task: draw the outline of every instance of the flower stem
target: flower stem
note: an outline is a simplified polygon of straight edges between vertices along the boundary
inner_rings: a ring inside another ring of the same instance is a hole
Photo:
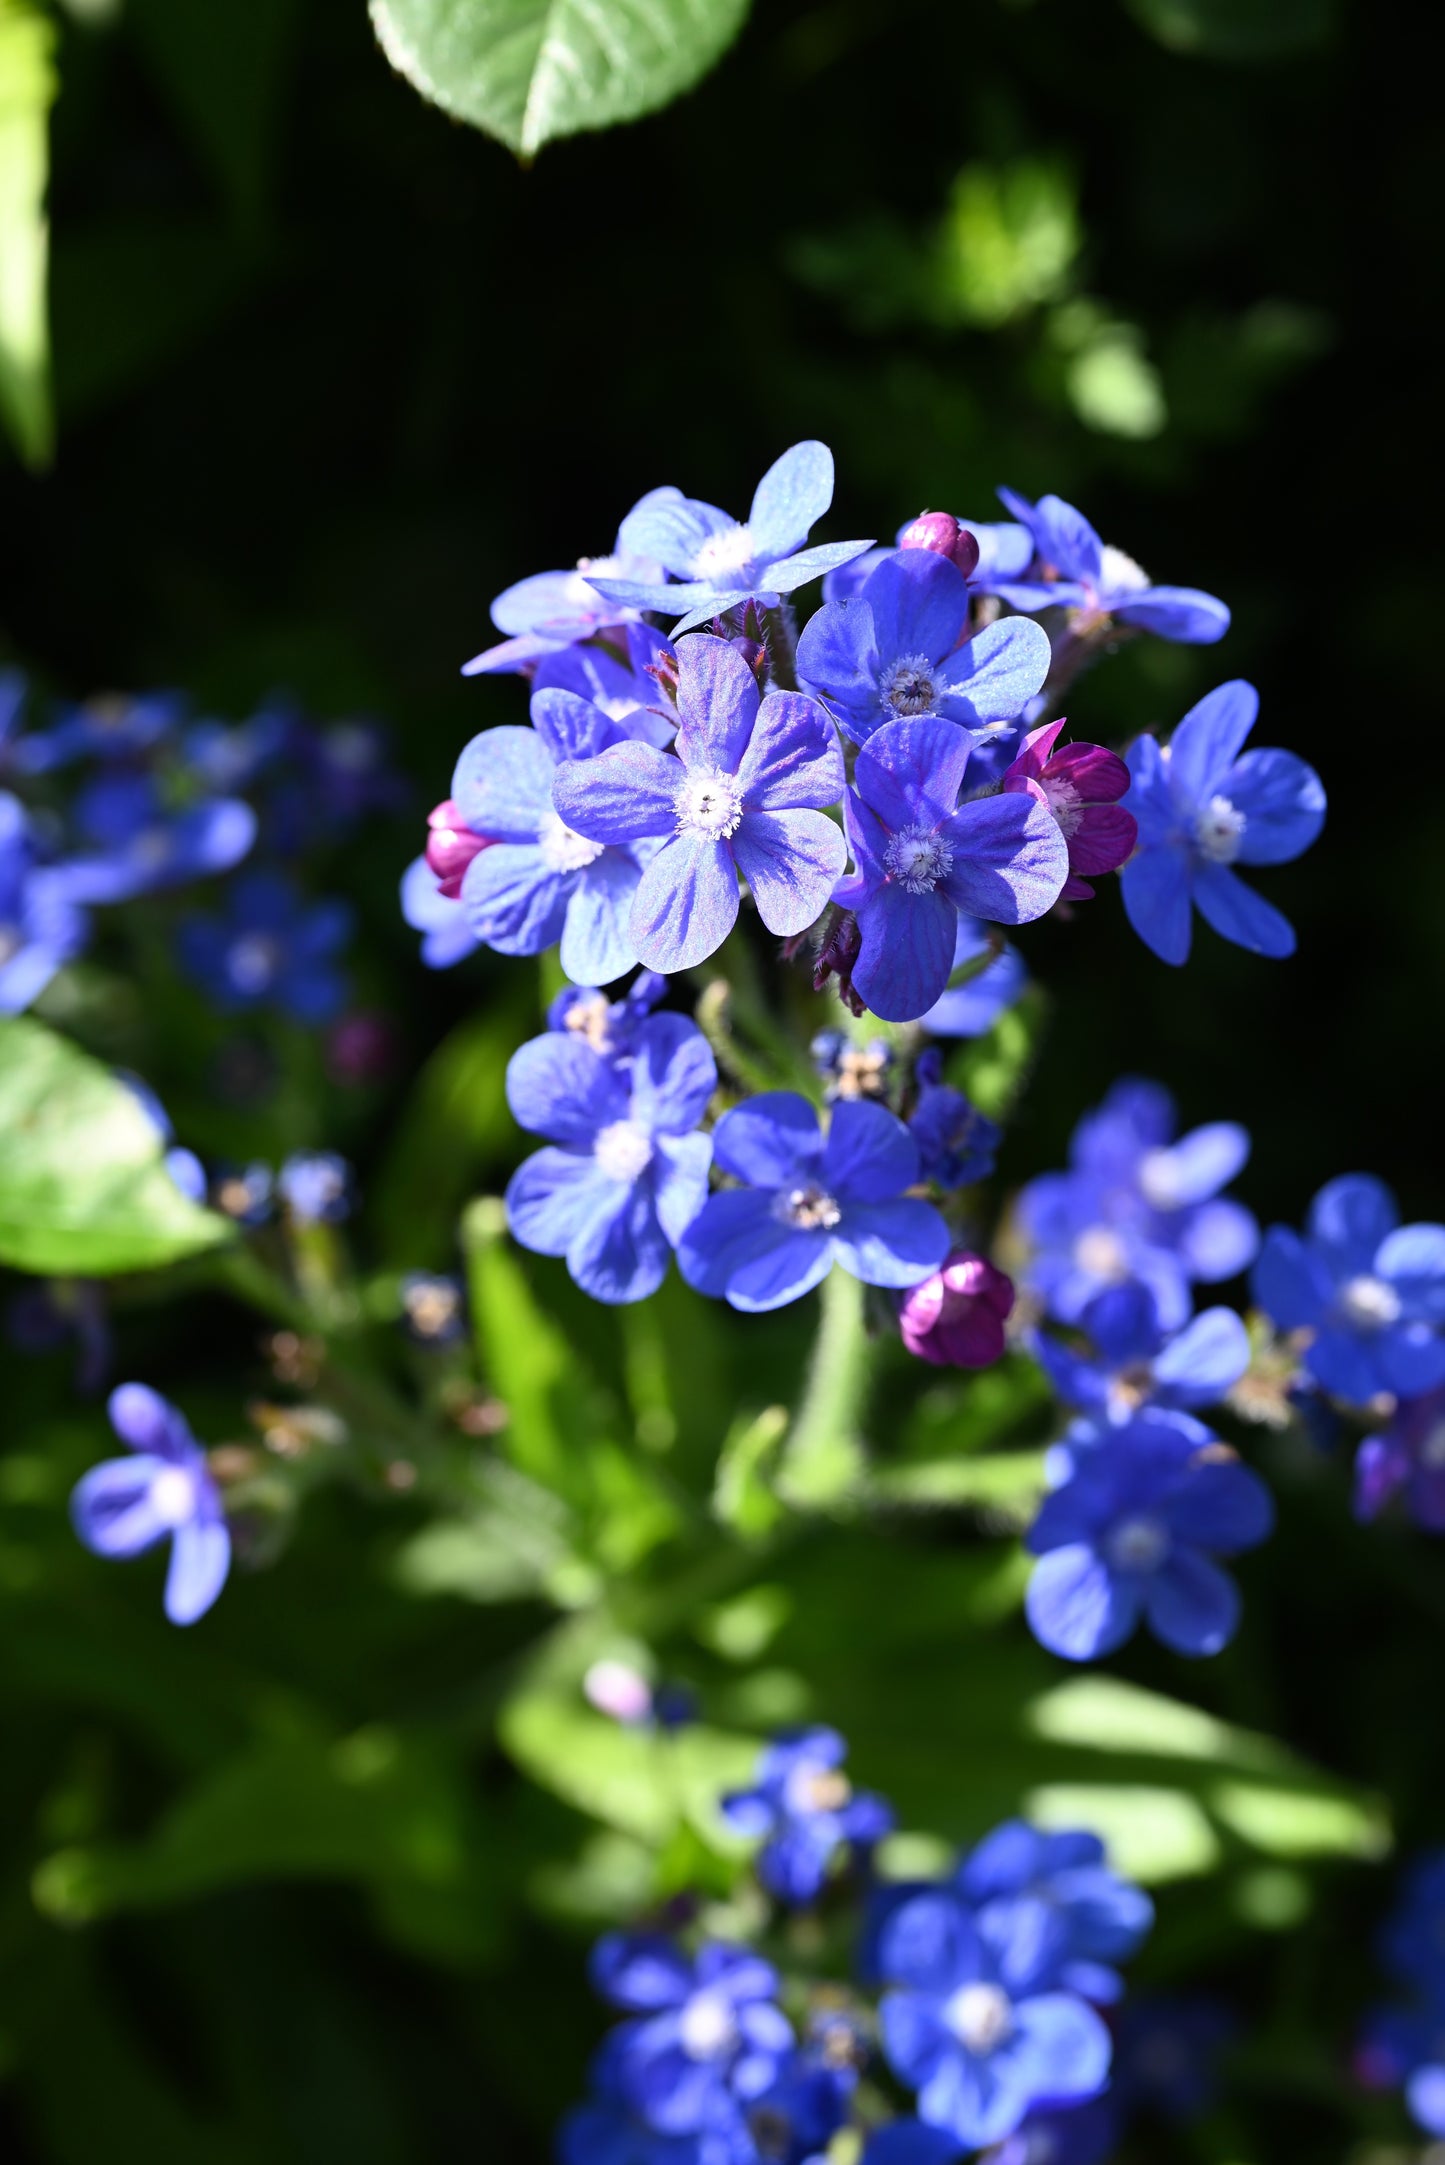
[[[864,1290],[859,1281],[835,1265],[822,1287],[820,1319],[804,1395],[783,1454],[778,1483],[779,1493],[793,1506],[804,1509],[836,1509],[857,1486],[863,1469],[863,1451],[856,1424],[866,1396],[870,1352],[864,1326]]]

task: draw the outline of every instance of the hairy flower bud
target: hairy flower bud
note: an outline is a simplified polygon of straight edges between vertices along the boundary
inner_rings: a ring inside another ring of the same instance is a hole
[[[965,578],[971,577],[979,562],[980,551],[977,539],[950,514],[939,512],[923,512],[905,529],[900,538],[900,547],[907,549],[926,549],[943,556],[953,563]]]
[[[961,1249],[953,1251],[938,1272],[907,1291],[901,1298],[899,1312],[901,1334],[907,1350],[933,1364],[973,1368],[987,1367],[1004,1351],[1004,1323],[1014,1304],[1014,1286],[1010,1279],[977,1253]]]
[[[492,838],[479,835],[465,826],[454,800],[441,801],[428,815],[429,834],[425,853],[426,861],[439,880],[441,894],[455,900],[459,894],[463,877],[472,860],[491,843]]]

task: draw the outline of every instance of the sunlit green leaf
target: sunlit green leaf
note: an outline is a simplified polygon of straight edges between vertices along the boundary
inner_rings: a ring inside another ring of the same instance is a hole
[[[46,15],[28,0],[0,0],[0,416],[24,459],[33,466],[46,464],[53,448],[47,307],[48,230],[45,206],[49,159],[48,114],[57,87],[52,62],[54,27]]]

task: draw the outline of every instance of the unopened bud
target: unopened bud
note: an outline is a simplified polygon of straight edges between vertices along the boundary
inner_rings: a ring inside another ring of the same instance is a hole
[[[491,843],[492,838],[479,835],[467,827],[454,800],[448,799],[437,805],[428,816],[429,834],[425,854],[427,863],[438,878],[441,893],[449,899],[456,899],[460,892],[463,877],[472,860]]]
[[[1004,1323],[1014,1304],[1013,1282],[984,1258],[967,1250],[953,1250],[940,1270],[902,1295],[899,1306],[900,1331],[907,1350],[934,1365],[981,1368],[998,1359],[1005,1349]]]
[[[939,512],[923,512],[905,529],[900,538],[900,547],[907,549],[924,549],[945,557],[967,578],[971,577],[979,562],[980,550],[976,538],[951,515]]]

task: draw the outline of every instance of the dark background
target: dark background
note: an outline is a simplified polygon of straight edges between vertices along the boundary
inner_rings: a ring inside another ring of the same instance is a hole
[[[1187,974],[1168,971],[1131,936],[1110,882],[1092,909],[1023,942],[1054,1003],[1049,1043],[1002,1168],[1016,1178],[1057,1161],[1074,1118],[1125,1068],[1167,1079],[1190,1119],[1240,1117],[1256,1137],[1242,1191],[1263,1218],[1297,1217],[1325,1177],[1358,1167],[1391,1180],[1409,1217],[1444,1217],[1435,990],[1445,921],[1436,713],[1441,537],[1430,482],[1437,440],[1440,136],[1435,79],[1412,53],[1418,12],[1378,1],[1303,25],[1278,51],[1235,58],[1167,51],[1125,8],[1098,0],[762,0],[739,46],[693,97],[634,128],[548,147],[532,170],[425,105],[382,63],[359,0],[216,7],[211,38],[175,59],[182,0],[139,0],[114,27],[65,31],[52,198],[59,459],[42,478],[0,466],[0,588],[8,653],[55,693],[184,684],[204,709],[238,717],[278,685],[323,717],[361,710],[386,718],[415,789],[415,822],[372,825],[335,868],[363,915],[362,978],[402,1033],[395,1077],[347,1145],[365,1162],[422,1058],[503,980],[485,961],[434,979],[412,965],[394,885],[469,733],[519,713],[513,682],[463,683],[457,667],[489,639],[488,599],[523,573],[602,551],[634,498],[664,480],[742,513],[762,468],[803,435],[831,442],[840,480],[825,538],[888,533],[924,503],[986,516],[995,483],[1064,494],[1159,578],[1219,592],[1236,613],[1222,650],[1131,647],[1078,687],[1071,712],[1082,734],[1118,743],[1235,673],[1261,688],[1260,742],[1286,744],[1319,767],[1332,812],[1311,855],[1259,882],[1299,929],[1295,962],[1263,964],[1199,930]],[[132,2116],[155,2159],[527,2157],[591,2033],[574,1944],[529,1940],[501,1990],[382,1954],[349,1896],[245,1892],[42,1954],[13,1915],[32,2082],[0,2131],[7,2157],[129,2156]],[[1207,1686],[1357,1780],[1397,1773],[1408,1835],[1434,1835],[1437,1601],[1426,1588],[1416,1621],[1372,1628],[1393,1564],[1348,1550],[1357,1604],[1346,1618],[1334,1596],[1347,1530],[1304,1520],[1280,1549],[1281,1591],[1258,1629],[1290,1686],[1278,1702],[1241,1659]],[[1169,425],[1142,442],[1086,428],[1070,409],[1046,309],[985,329],[892,290],[890,268],[922,249],[961,166],[1056,157],[1076,182],[1084,240],[1072,287],[1139,331],[1160,375]],[[255,1640],[284,1671],[290,1628],[341,1675],[356,1645],[316,1651],[337,1586],[321,1574]],[[1240,2165],[1339,2153],[1284,2090]],[[1347,1895],[1323,1945],[1337,1953],[1379,1907],[1379,1885]],[[1263,355],[1239,327],[1264,306],[1288,331]],[[143,2063],[177,2068],[190,2119]],[[1358,1950],[1341,1978],[1339,2022],[1361,1990]],[[549,1807],[532,1796],[530,1846],[545,1851]],[[1281,1958],[1275,1997],[1304,1991],[1298,1964]],[[1385,1635],[1397,1660],[1382,1684],[1371,1666]],[[45,1803],[64,1836],[65,1781]]]

